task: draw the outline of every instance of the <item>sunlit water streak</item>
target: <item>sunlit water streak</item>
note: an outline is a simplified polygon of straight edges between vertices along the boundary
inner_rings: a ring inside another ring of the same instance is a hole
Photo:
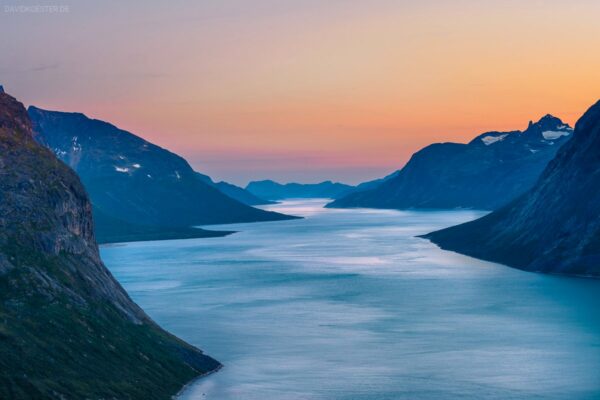
[[[600,399],[600,281],[576,279],[528,273],[442,251],[415,235],[475,218],[482,213],[471,211],[415,212],[322,209],[322,200],[301,200],[268,207],[274,210],[307,217],[301,220],[225,226],[240,232],[224,238],[138,243],[104,247],[101,253],[108,267],[139,304],[163,327],[201,348],[225,364],[223,371],[193,383],[180,399],[258,400],[271,399],[453,399],[465,398],[520,399]]]

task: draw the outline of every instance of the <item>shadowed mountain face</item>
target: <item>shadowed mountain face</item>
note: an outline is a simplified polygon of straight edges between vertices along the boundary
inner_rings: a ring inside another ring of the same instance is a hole
[[[467,144],[449,143],[433,144],[414,154],[403,169],[373,189],[349,194],[329,204],[328,207],[361,207],[398,209],[417,208],[460,208],[495,209],[509,202],[530,188],[556,152],[571,137],[572,129],[557,118],[547,115],[535,123],[530,123],[526,131],[500,132],[491,132],[480,135]]]
[[[499,210],[477,220],[429,234],[425,236],[441,247],[483,259],[498,262],[526,270],[558,273],[600,276],[600,102],[588,110],[577,123],[572,139],[563,146],[547,167],[533,188],[513,202]]]
[[[348,195],[352,193],[374,189],[383,183],[393,178],[400,173],[400,170],[397,170],[392,173],[382,178],[376,179],[369,181],[363,182],[354,187],[354,190],[351,192],[342,196],[343,197]]]
[[[0,93],[0,399],[118,398],[137,399],[168,399],[190,379],[219,367],[219,363],[161,329],[134,303],[101,262],[93,232],[92,207],[76,174],[50,152],[33,140],[31,123],[24,106],[6,93]]]
[[[137,226],[164,227],[187,227],[196,225],[281,220],[291,217],[250,207],[223,194],[216,188],[200,179],[184,159],[141,138],[105,122],[87,118],[84,114],[47,111],[30,106],[29,114],[33,122],[36,139],[54,152],[58,157],[75,170],[82,180],[99,215],[110,217],[114,221],[123,221]]]
[[[261,181],[255,181],[251,182],[247,185],[246,190],[255,195],[261,198],[269,200],[277,200],[289,198],[337,198],[353,191],[354,187],[349,185],[327,181],[316,184],[303,184],[295,183],[281,184],[268,179]]]
[[[215,182],[207,175],[197,173],[198,178],[204,182],[209,184],[215,187],[220,191],[230,197],[242,203],[250,206],[265,205],[274,204],[274,202],[262,199],[249,192],[248,190],[224,181]]]

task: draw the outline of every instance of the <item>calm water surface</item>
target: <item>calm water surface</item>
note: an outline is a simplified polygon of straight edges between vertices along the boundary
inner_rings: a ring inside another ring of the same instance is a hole
[[[288,201],[268,208],[307,217],[301,220],[225,226],[240,232],[226,238],[137,243],[101,248],[106,264],[133,297],[162,326],[223,362],[225,369],[191,385],[181,399],[255,400],[318,399],[600,399],[600,281],[557,277],[523,272],[443,251],[415,235],[472,219],[482,214],[474,211],[416,212],[323,209],[324,200]]]

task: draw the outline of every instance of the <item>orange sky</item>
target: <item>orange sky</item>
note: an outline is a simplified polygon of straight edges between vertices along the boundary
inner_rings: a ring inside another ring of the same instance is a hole
[[[600,96],[600,1],[569,1],[448,1],[334,0],[326,2],[313,0],[223,0],[214,2],[148,1],[142,7],[113,0],[100,3],[74,2],[66,14],[0,14],[5,40],[0,45],[0,83],[26,103],[53,109],[83,112],[90,116],[107,120],[185,156],[197,170],[240,184],[252,179],[316,181],[330,179],[354,183],[384,175],[402,166],[413,152],[434,141],[467,141],[485,130],[524,129],[528,121],[550,112],[571,124]]]

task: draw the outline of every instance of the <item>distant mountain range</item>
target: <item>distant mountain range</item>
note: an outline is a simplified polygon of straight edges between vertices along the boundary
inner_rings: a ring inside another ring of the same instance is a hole
[[[212,182],[203,181],[184,159],[129,132],[120,129],[106,122],[91,119],[80,113],[69,113],[43,110],[32,106],[28,111],[34,126],[36,140],[49,148],[62,160],[77,172],[90,196],[101,242],[119,241],[123,239],[134,240],[199,237],[213,236],[226,233],[217,233],[191,228],[199,225],[284,220],[292,217],[251,207],[221,192]]]
[[[0,393],[1,399],[166,399],[178,392],[185,383],[202,374],[218,369],[220,364],[197,349],[162,330],[130,298],[101,262],[93,231],[92,208],[85,191],[76,174],[49,151],[34,140],[31,123],[23,105],[7,94],[0,92]]]
[[[256,196],[245,189],[224,181],[215,182],[208,175],[197,173],[197,176],[204,182],[215,187],[220,191],[230,197],[244,204],[251,206],[275,204],[275,202],[263,199]]]
[[[349,185],[327,181],[315,184],[309,184],[291,183],[283,184],[270,180],[264,180],[260,181],[252,181],[246,186],[246,190],[254,195],[267,200],[279,200],[289,198],[337,198],[353,191],[355,187]]]
[[[495,132],[487,132],[476,137],[469,144],[451,143],[439,143],[428,146],[414,154],[405,166],[383,182],[370,189],[353,192],[334,201],[326,206],[343,208],[358,207],[401,209],[415,208],[428,209],[465,208],[493,210],[506,204],[530,188],[561,146],[570,139],[573,129],[557,118],[547,114],[536,123],[531,122],[525,131]]]
[[[571,140],[561,148],[554,159],[549,164],[533,188],[503,208],[474,221],[425,235],[442,248],[531,271],[600,276],[600,101],[587,111],[577,123]]]

